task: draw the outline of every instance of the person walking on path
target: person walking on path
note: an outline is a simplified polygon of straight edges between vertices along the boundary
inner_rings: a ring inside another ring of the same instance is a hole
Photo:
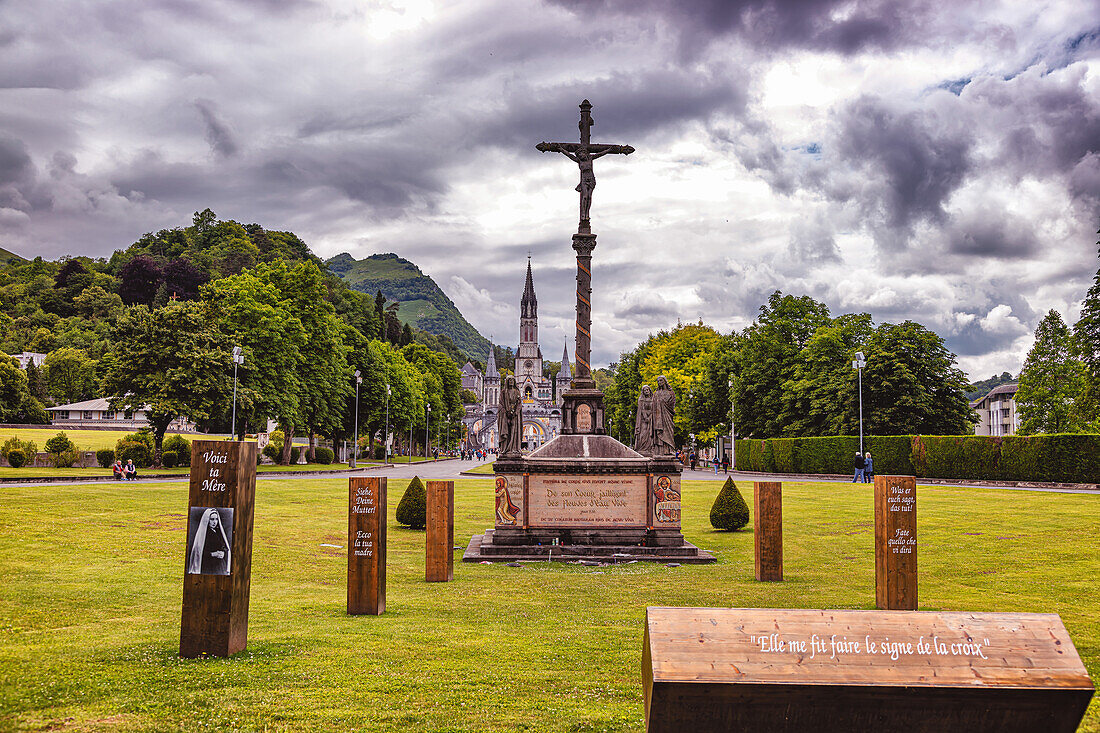
[[[725,474],[728,474],[730,469],[730,461],[728,453],[727,455],[723,456],[722,463]]]
[[[865,456],[864,475],[864,483],[873,483],[874,477],[873,459],[870,452],[867,452]]]
[[[857,451],[855,454],[854,463],[854,474],[853,483],[860,482],[864,482],[864,478],[865,460],[862,454]]]
[[[719,460],[717,456],[713,460],[714,475],[718,476],[719,472]]]

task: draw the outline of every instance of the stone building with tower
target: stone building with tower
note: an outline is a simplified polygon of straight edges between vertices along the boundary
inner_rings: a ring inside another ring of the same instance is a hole
[[[537,299],[534,290],[531,264],[529,259],[524,288],[520,304],[520,339],[515,361],[515,378],[522,397],[523,443],[525,450],[534,450],[561,433],[561,417],[562,393],[570,387],[571,373],[567,347],[563,348],[562,365],[555,376],[544,375],[544,363],[538,337]],[[480,373],[469,361],[462,369],[462,387],[471,391],[478,397],[479,403],[466,405],[466,414],[463,421],[466,427],[469,447],[495,450],[498,444],[497,419],[502,378],[497,366],[492,348],[490,348],[485,371]]]

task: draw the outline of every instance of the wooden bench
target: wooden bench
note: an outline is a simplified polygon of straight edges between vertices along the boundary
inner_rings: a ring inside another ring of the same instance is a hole
[[[1095,689],[1059,617],[1053,614],[752,609],[668,608],[647,608],[642,669],[648,733],[727,731],[964,731],[968,733],[1076,731]]]

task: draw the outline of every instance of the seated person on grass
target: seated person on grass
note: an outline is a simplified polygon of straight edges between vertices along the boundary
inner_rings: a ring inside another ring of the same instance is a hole
[[[115,480],[122,480],[124,476],[124,468],[121,460],[116,460],[112,467],[113,475]]]
[[[124,469],[125,476],[127,480],[137,480],[137,472],[136,467],[133,463],[132,459],[129,459]]]

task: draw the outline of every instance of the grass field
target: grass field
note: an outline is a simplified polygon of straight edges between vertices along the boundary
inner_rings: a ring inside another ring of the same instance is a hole
[[[603,568],[541,563],[519,567],[456,563],[454,583],[424,583],[424,533],[398,528],[391,522],[405,482],[390,482],[387,613],[380,617],[345,616],[346,550],[323,545],[346,545],[347,481],[305,479],[261,482],[257,486],[248,650],[229,660],[178,659],[186,486],[179,483],[0,488],[0,729],[193,730],[573,731],[641,731],[643,724],[640,666],[643,617],[647,605],[827,608],[873,608],[873,506],[870,486],[789,483],[784,486],[785,583],[754,582],[751,533],[714,533],[706,520],[718,483],[684,482],[684,530],[689,539],[719,556],[717,565],[672,567],[642,563]],[[1094,680],[1100,680],[1100,496],[921,487],[918,512],[921,609],[1060,613]],[[493,523],[492,481],[472,479],[456,482],[455,538],[460,545]],[[1094,701],[1081,731],[1100,732],[1100,702]]]

